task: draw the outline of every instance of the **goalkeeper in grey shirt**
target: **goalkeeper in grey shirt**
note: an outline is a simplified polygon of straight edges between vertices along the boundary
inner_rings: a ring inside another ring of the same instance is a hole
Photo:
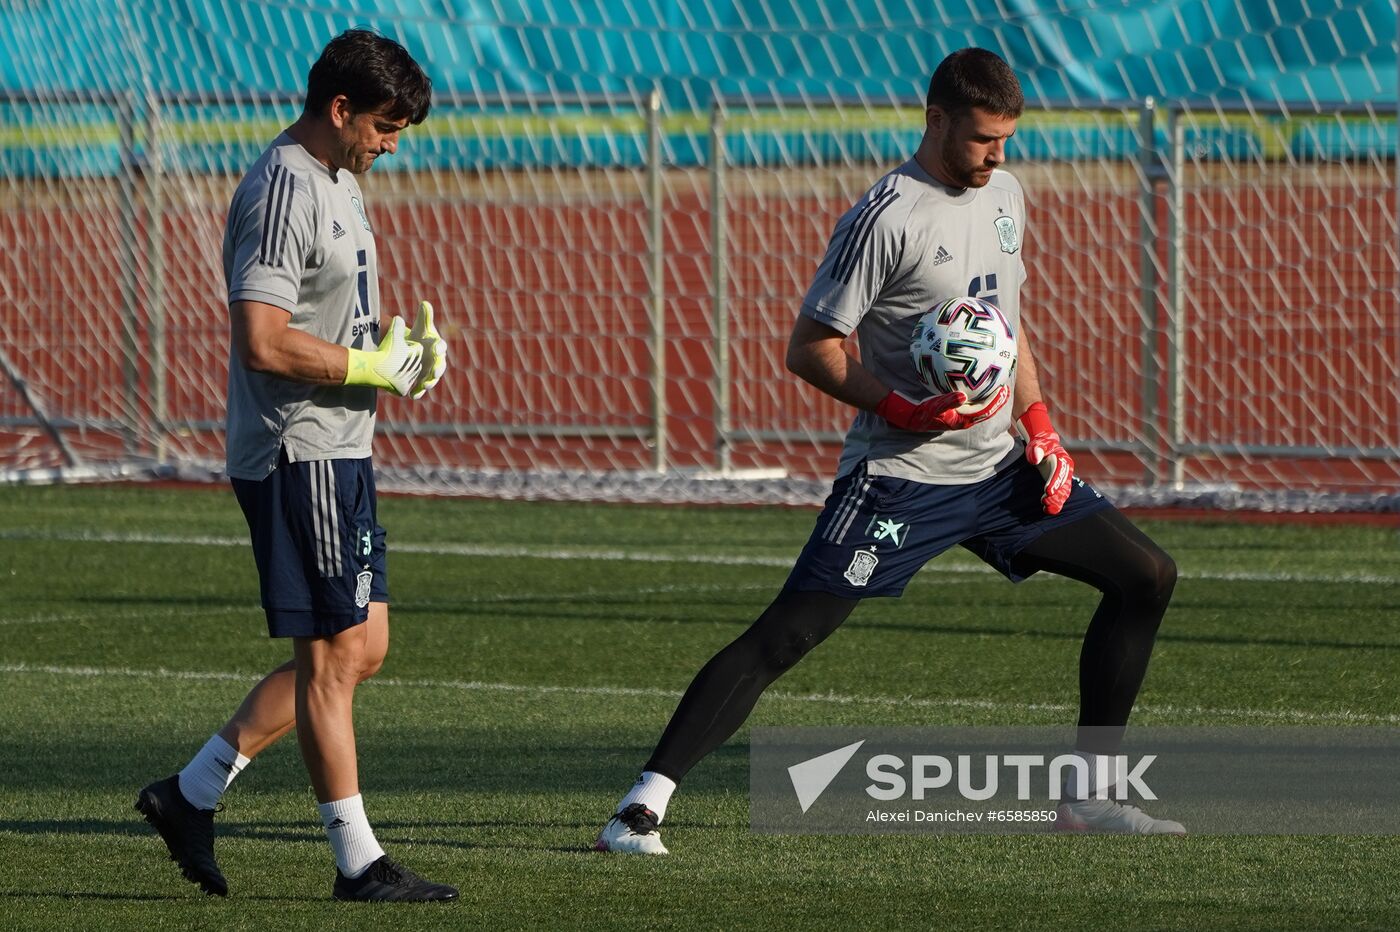
[[[597,838],[597,850],[664,855],[658,829],[673,791],[693,766],[740,728],[765,688],[837,628],[864,597],[901,595],[907,582],[930,558],[960,543],[1015,582],[1042,570],[1080,580],[1100,590],[1102,599],[1088,626],[1080,659],[1080,710],[1075,751],[1084,762],[1066,786],[1055,827],[1074,831],[1181,834],[1182,826],[1102,796],[1117,782],[1117,751],[1177,576],[1173,560],[1121,515],[1102,495],[1077,477],[1042,400],[1032,351],[1020,318],[1026,212],[1021,186],[1000,164],[1025,102],[1011,67],[990,51],[972,48],[952,53],[934,71],[927,94],[925,134],[913,159],[883,177],[841,218],[793,327],[786,361],[791,372],[858,410],[846,441],[831,494],[781,593],[746,632],[712,658],[693,679],[640,777]],[[925,399],[910,356],[911,333],[919,317],[948,299],[967,295],[997,304],[1019,337],[1015,382],[972,413],[959,410],[968,399],[958,391]],[[841,344],[852,333],[859,339],[860,360],[848,355]]]
[[[431,81],[402,45],[367,30],[350,30],[331,40],[309,72],[304,112],[260,157],[236,189],[226,222],[223,261],[228,293],[231,338],[226,432],[227,472],[249,525],[269,634],[292,639],[293,658],[258,682],[232,717],[179,773],[143,788],[135,805],[162,837],[185,876],[210,894],[227,895],[227,885],[214,857],[213,812],[228,785],[253,757],[294,727],[338,868],[332,894],[350,900],[453,900],[457,889],[425,880],[388,858],[374,837],[360,795],[351,706],[356,685],[379,670],[388,649],[388,619],[384,529],[379,526],[370,456],[378,391],[418,398],[435,385],[446,367],[445,347],[433,325],[431,305],[423,301],[411,331],[397,318],[381,331],[375,239],[355,175],[368,171],[378,157],[395,152],[401,131],[424,120],[430,107]]]

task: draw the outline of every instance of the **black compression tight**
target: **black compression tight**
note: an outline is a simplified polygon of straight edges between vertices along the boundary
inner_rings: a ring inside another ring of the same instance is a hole
[[[1170,598],[1177,572],[1173,560],[1118,512],[1110,508],[1048,532],[1020,554],[1015,567],[1022,573],[1040,569],[1085,582],[1104,594],[1089,625],[1080,658],[1080,726],[1115,726],[1121,734],[1144,676],[1157,629]],[[784,590],[747,631],[712,658],[692,681],[645,768],[679,782],[695,764],[730,737],[744,723],[764,689],[842,624],[859,602],[825,593]],[[1080,749],[1114,753],[1114,729],[1081,732]]]
[[[1080,734],[1078,748],[1108,754],[1115,752],[1147,670],[1157,630],[1170,600],[1178,573],[1174,560],[1116,510],[1108,508],[1078,522],[1048,532],[1019,554],[1014,567],[1022,573],[1037,569],[1082,581],[1102,591],[1103,597],[1087,628],[1080,654]]]
[[[657,772],[677,782],[700,760],[734,734],[747,718],[765,688],[839,627],[859,602],[825,593],[784,590],[760,617],[742,635],[719,652],[700,670],[687,690],[644,770]]]

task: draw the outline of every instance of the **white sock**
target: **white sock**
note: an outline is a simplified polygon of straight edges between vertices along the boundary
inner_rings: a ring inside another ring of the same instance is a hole
[[[366,868],[385,854],[376,839],[366,817],[361,794],[352,797],[317,805],[340,872],[348,878],[358,877]]]
[[[1073,754],[1084,762],[1085,766],[1071,768],[1065,774],[1064,792],[1066,797],[1073,800],[1102,799],[1114,799],[1114,787],[1124,776],[1122,765],[1125,759],[1117,755],[1104,755],[1076,749]]]
[[[178,776],[180,792],[190,804],[199,809],[206,810],[215,809],[227,788],[250,761],[216,733],[206,743]]]
[[[678,786],[674,781],[656,772],[644,771],[631,789],[623,798],[615,811],[619,811],[634,803],[641,803],[656,814],[658,824],[663,820],[671,796]]]

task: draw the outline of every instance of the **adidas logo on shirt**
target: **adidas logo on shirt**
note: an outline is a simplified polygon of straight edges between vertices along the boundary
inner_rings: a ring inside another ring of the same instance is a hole
[[[345,235],[345,229],[340,225],[338,221],[333,221],[332,228],[332,233],[333,239],[338,239]]]
[[[933,262],[934,266],[940,265],[952,260],[952,256],[941,244],[937,250]]]

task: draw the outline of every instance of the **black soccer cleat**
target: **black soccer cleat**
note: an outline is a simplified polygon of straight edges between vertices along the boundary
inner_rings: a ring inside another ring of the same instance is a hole
[[[355,879],[348,878],[338,870],[333,889],[334,899],[350,901],[407,902],[452,901],[458,898],[458,890],[452,886],[428,881],[383,855]]]
[[[214,853],[213,810],[199,810],[184,798],[179,788],[178,774],[156,782],[141,790],[134,807],[159,834],[168,848],[171,860],[177,863],[186,879],[199,885],[207,895],[227,896],[228,886],[217,864]]]

